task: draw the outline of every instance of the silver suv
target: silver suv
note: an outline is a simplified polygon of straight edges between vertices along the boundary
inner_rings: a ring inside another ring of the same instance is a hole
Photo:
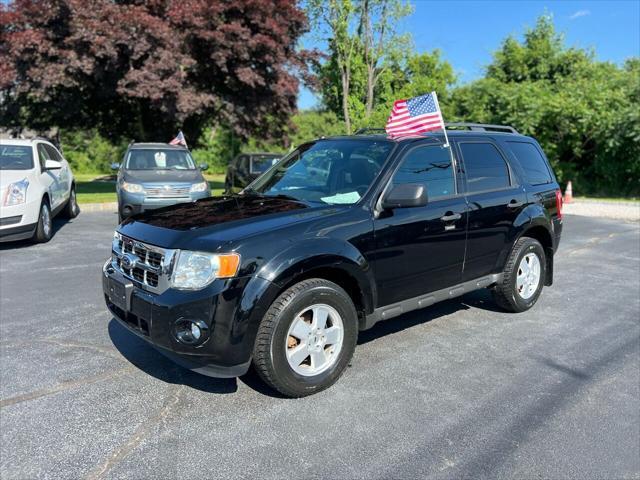
[[[210,196],[210,188],[202,173],[208,167],[204,164],[197,167],[188,149],[184,147],[160,143],[133,143],[129,147],[124,157],[122,164],[113,164],[112,168],[118,171],[116,188],[118,199],[118,212],[120,221],[130,216],[144,211],[186,202],[190,202]]]

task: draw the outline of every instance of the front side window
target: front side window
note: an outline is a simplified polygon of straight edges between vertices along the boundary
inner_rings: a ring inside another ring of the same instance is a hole
[[[510,179],[509,170],[503,157],[494,145],[490,143],[461,143],[460,146],[464,162],[464,170],[466,174],[467,184],[468,193],[493,190],[506,188],[510,186]]]
[[[552,182],[552,178],[548,168],[546,162],[536,147],[532,143],[518,142],[507,142],[509,146],[519,161],[524,171],[527,182],[533,185],[547,184]]]
[[[40,166],[43,173],[46,171],[46,161],[52,159],[49,153],[46,149],[44,144],[40,143],[39,143],[37,148],[38,152]]]
[[[252,184],[247,193],[257,193],[268,196],[284,195],[303,201],[330,204],[355,204],[365,193],[376,178],[393,147],[393,143],[386,140],[370,140],[360,139],[338,140],[327,139],[304,145],[279,162],[276,166]]]
[[[195,164],[189,152],[185,150],[159,149],[146,148],[144,149],[134,149],[129,151],[126,160],[126,164],[125,168],[129,170],[187,170],[196,169]]]
[[[34,168],[32,146],[14,145],[3,145],[0,145],[0,170],[28,170]]]
[[[60,162],[64,161],[61,155],[56,148],[51,145],[45,144],[43,144],[45,149],[46,149],[51,159]]]
[[[421,183],[425,185],[427,189],[427,193],[429,200],[450,196],[455,194],[455,183],[451,155],[448,149],[437,145],[416,148],[408,153],[395,173],[392,181],[394,185],[408,183]]]

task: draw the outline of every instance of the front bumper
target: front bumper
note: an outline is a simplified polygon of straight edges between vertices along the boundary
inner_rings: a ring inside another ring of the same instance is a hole
[[[181,203],[186,203],[193,202],[200,199],[207,198],[211,195],[209,191],[199,192],[193,192],[184,197],[169,197],[165,198],[159,197],[148,197],[143,193],[130,193],[121,189],[118,193],[118,206],[123,218],[146,211],[169,206]]]
[[[268,288],[272,283],[255,277],[246,277],[215,281],[200,291],[183,291],[170,288],[160,294],[153,294],[143,289],[141,285],[123,275],[108,261],[103,268],[102,283],[106,305],[118,322],[132,332],[152,345],[161,353],[183,367],[202,374],[215,377],[235,377],[245,374],[250,365],[257,324],[263,313],[262,307],[256,304],[256,292]],[[181,320],[203,321],[208,326],[208,336],[202,344],[196,346],[180,343],[174,333],[174,325]]]
[[[4,206],[0,207],[0,242],[7,242],[27,239],[33,237],[36,228],[41,205],[40,200],[33,199],[22,204],[9,206]]]

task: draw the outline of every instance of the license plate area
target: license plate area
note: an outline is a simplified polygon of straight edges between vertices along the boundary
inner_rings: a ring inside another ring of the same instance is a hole
[[[130,309],[129,306],[130,291],[128,292],[127,290],[131,290],[132,284],[130,286],[131,288],[127,289],[127,285],[124,284],[118,281],[113,278],[108,278],[108,295],[111,302],[117,307],[126,312]]]

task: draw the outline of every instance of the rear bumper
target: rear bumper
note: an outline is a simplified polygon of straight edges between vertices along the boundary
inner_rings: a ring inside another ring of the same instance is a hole
[[[257,324],[263,313],[261,307],[256,305],[256,287],[260,290],[270,286],[272,282],[254,277],[247,277],[215,281],[201,291],[182,291],[171,288],[160,294],[150,293],[112,268],[110,260],[103,268],[102,283],[107,308],[120,324],[153,346],[161,353],[176,363],[195,372],[214,377],[235,377],[245,374],[250,365]],[[205,323],[207,334],[199,345],[186,345],[180,342],[175,333],[176,324],[186,319]],[[118,307],[112,300],[115,294],[112,281],[124,286],[126,300]]]

